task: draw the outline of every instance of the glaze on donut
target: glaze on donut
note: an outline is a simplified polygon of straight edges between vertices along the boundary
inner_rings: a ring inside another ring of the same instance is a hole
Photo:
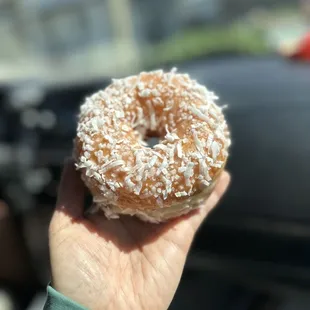
[[[95,205],[104,211],[108,218],[117,218],[119,214],[135,215],[145,221],[160,222],[184,214],[197,207],[205,200],[212,190],[218,176],[224,168],[228,155],[228,150],[231,142],[227,125],[222,110],[216,103],[217,98],[215,94],[193,80],[186,74],[179,74],[174,70],[166,73],[159,70],[112,81],[111,85],[89,97],[81,107],[75,143],[75,156],[77,169],[81,170],[82,179],[91,191]],[[145,139],[149,136],[158,136],[161,142],[152,148],[147,146]]]

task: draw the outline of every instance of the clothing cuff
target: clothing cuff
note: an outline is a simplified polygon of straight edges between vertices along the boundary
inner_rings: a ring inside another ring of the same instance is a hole
[[[86,310],[88,309],[80,305],[68,298],[63,295],[57,291],[49,285],[48,284],[47,291],[47,299],[44,308],[44,310]]]

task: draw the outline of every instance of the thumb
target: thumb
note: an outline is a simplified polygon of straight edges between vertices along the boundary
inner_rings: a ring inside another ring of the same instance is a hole
[[[225,193],[230,183],[231,178],[228,172],[224,171],[220,176],[215,187],[213,191],[209,197],[198,212],[194,214],[188,220],[195,231],[196,231],[205,219],[209,213],[218,203]]]
[[[173,233],[169,235],[175,243],[176,241],[176,234],[181,235],[181,242],[178,247],[182,247],[187,254],[198,229],[211,210],[216,206],[226,191],[230,182],[230,176],[225,170],[219,177],[214,189],[210,196],[202,206],[189,214],[177,219],[171,223],[167,222],[175,229],[168,231]]]

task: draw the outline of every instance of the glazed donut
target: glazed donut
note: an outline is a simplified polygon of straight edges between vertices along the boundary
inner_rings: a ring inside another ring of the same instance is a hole
[[[230,134],[222,110],[216,103],[217,98],[215,94],[193,80],[186,74],[178,74],[175,69],[169,72],[157,71],[145,72],[122,79],[113,79],[111,84],[104,90],[96,93],[90,97],[81,105],[76,136],[74,153],[77,169],[81,171],[82,178],[93,196],[93,200],[98,209],[102,209],[108,218],[116,218],[121,214],[134,215],[145,221],[157,223],[182,215],[199,206],[209,195],[227,161],[230,142]],[[150,148],[145,141],[150,136],[160,137],[159,143]]]

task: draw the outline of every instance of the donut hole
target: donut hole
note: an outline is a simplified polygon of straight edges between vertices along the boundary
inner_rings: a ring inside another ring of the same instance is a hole
[[[148,136],[143,140],[146,142],[148,147],[152,148],[157,144],[159,144],[161,140],[159,136]]]
[[[164,136],[157,131],[151,130],[146,129],[144,133],[141,138],[147,144],[146,146],[152,149],[156,144],[160,144],[162,141],[163,137]]]

